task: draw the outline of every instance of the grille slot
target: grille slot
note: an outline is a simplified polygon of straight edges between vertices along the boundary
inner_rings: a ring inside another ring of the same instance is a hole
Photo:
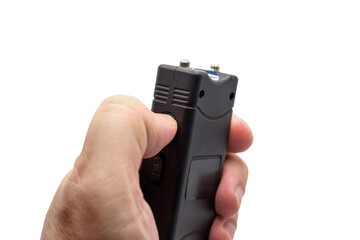
[[[172,102],[173,105],[188,106],[189,102],[190,95],[190,91],[185,90],[183,89],[175,88],[174,90]]]
[[[169,94],[169,87],[162,85],[157,84],[155,87],[154,98],[154,100],[159,102],[164,103],[166,104],[168,100]]]

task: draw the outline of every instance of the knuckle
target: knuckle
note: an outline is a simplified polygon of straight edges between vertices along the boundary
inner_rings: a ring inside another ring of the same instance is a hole
[[[247,180],[249,173],[249,169],[246,163],[240,158],[241,162],[240,160],[242,166],[242,170]]]
[[[236,155],[235,156],[236,160],[240,167],[240,170],[241,172],[246,178],[247,179],[249,172],[248,166],[247,165],[244,160],[240,157]]]
[[[115,96],[106,97],[108,98],[104,99],[101,105],[106,105],[113,104],[126,106],[131,107],[141,106],[142,104],[138,99],[132,96],[124,95],[113,95]]]
[[[246,184],[248,177],[249,173],[249,169],[247,165],[243,159],[237,155],[235,154],[230,154],[228,156],[233,163],[235,165],[233,165],[236,170],[240,175],[242,179],[243,184],[247,185]]]
[[[142,150],[146,145],[146,141],[143,139],[147,139],[147,132],[146,123],[149,116],[150,110],[145,107],[137,98],[131,96],[123,95],[117,95],[106,98],[101,104],[99,108],[94,117],[95,120],[92,125],[97,126],[97,129],[105,129],[113,135],[115,132],[124,136],[126,135],[129,139],[134,140],[140,147]]]
[[[124,120],[128,119],[130,120],[137,119],[142,116],[143,113],[145,109],[145,106],[136,98],[131,96],[123,95],[115,95],[105,99],[101,104],[99,108],[100,113],[101,112],[106,112],[121,113],[121,115]]]
[[[240,157],[240,162],[239,160],[241,167],[240,169],[241,173],[241,174],[243,177],[244,184],[246,185],[248,178],[249,170],[247,165]]]

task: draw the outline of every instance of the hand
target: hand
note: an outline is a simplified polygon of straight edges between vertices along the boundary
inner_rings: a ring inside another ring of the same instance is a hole
[[[65,177],[57,190],[46,217],[41,239],[87,239],[159,239],[154,218],[149,206],[144,199],[140,188],[138,172],[143,158],[147,158],[155,155],[173,139],[177,129],[177,125],[174,119],[167,115],[153,113],[135,98],[124,96],[114,96],[105,100],[94,115],[87,134],[82,152],[76,160],[73,168]],[[245,163],[233,153],[244,151],[252,144],[252,133],[248,126],[241,120],[234,116],[232,120],[228,146],[228,153],[224,166],[223,175],[216,195],[215,206],[217,214],[210,233],[210,239],[232,239],[236,226],[237,214],[245,189],[248,171]]]

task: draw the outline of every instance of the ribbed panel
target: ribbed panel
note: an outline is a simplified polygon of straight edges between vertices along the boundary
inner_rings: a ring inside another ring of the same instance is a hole
[[[169,87],[157,84],[155,88],[154,96],[154,100],[160,102],[164,103],[166,104],[168,100],[169,92]]]
[[[172,102],[173,105],[188,106],[190,94],[190,92],[186,90],[175,88],[174,91]]]

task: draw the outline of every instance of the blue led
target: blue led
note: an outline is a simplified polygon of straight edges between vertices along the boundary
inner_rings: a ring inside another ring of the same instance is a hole
[[[208,74],[217,75],[217,73],[213,70],[205,70]]]
[[[217,81],[219,80],[219,76],[218,76],[216,71],[212,70],[205,70],[208,74],[208,75],[212,80]]]

